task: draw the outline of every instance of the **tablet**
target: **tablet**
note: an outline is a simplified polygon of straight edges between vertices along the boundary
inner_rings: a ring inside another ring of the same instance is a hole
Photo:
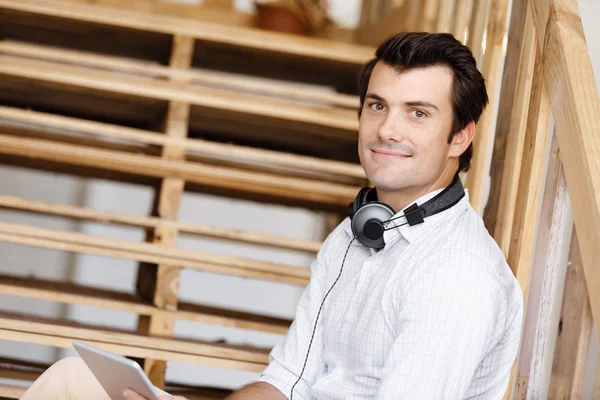
[[[75,340],[72,345],[81,357],[109,396],[111,400],[123,400],[123,391],[128,388],[132,389],[149,400],[157,400],[162,394],[150,381],[138,363],[120,355],[113,354],[89,345]]]

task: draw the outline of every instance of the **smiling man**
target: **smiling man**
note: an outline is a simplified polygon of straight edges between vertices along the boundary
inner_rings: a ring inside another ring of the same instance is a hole
[[[311,268],[311,280],[299,302],[295,320],[283,341],[272,350],[268,366],[256,382],[231,395],[229,399],[285,400],[289,398],[309,400],[373,399],[501,399],[506,391],[511,368],[518,350],[522,320],[523,302],[521,290],[501,251],[487,232],[480,218],[470,205],[458,178],[458,173],[469,169],[476,124],[487,102],[485,83],[469,50],[449,34],[403,33],[390,38],[379,47],[375,58],[365,65],[360,78],[360,123],[358,148],[361,164],[374,188],[357,197],[350,214],[328,237]],[[381,245],[369,246],[357,239],[362,233],[355,232],[352,218],[363,208],[375,204],[389,211],[389,218],[381,223]],[[46,398],[77,398],[75,392],[86,393],[85,398],[92,399],[94,391],[71,382],[71,388],[54,397],[49,397],[44,382],[66,381],[75,361],[68,361],[46,373],[23,399],[40,398],[36,393],[44,393]],[[424,211],[416,223],[401,223],[411,209],[432,203],[452,192],[461,192],[454,202],[443,202],[430,216]],[[128,391],[128,399],[142,399],[136,394]]]

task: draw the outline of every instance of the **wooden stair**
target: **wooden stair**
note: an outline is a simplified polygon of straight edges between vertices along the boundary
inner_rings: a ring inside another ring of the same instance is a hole
[[[0,1],[0,153],[0,163],[58,173],[148,185],[156,189],[155,209],[149,217],[0,195],[0,209],[71,220],[140,228],[148,234],[144,243],[0,221],[0,242],[139,262],[137,295],[44,279],[0,275],[0,294],[63,304],[82,305],[128,312],[139,315],[139,332],[126,332],[7,313],[0,315],[0,339],[69,348],[73,339],[84,340],[110,351],[145,360],[144,368],[156,385],[163,386],[166,360],[260,373],[268,361],[267,350],[172,338],[174,320],[184,320],[284,335],[292,321],[267,316],[178,301],[177,284],[181,268],[300,286],[308,284],[310,271],[307,265],[290,265],[179,248],[175,244],[180,235],[199,236],[316,255],[322,240],[299,240],[239,229],[178,220],[178,209],[184,190],[319,211],[338,222],[350,201],[367,181],[356,157],[358,98],[355,85],[360,66],[374,54],[371,47],[262,31],[235,16],[223,24],[216,23],[216,14],[166,13],[140,0],[130,2],[71,0]],[[214,391],[182,392],[189,398],[224,398],[224,391]],[[19,398],[24,389],[13,386],[0,386],[0,397]]]

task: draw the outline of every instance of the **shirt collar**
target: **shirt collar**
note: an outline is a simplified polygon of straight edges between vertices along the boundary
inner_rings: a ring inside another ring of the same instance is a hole
[[[417,224],[412,226],[405,224],[406,220],[402,216],[406,208],[415,203],[420,205],[426,202],[438,194],[445,189],[439,189],[423,196],[412,202],[400,211],[395,214],[391,219],[398,217],[395,221],[391,221],[388,225],[388,229],[384,233],[384,240],[386,244],[391,244],[400,234],[410,243],[416,240],[425,233],[440,222],[448,219],[457,213],[465,209],[469,202],[469,194],[467,189],[465,189],[465,195],[455,206],[426,218],[423,223]],[[352,232],[351,223],[348,223],[345,228],[346,231],[350,237],[354,236]],[[398,229],[389,229],[395,226]],[[356,244],[361,245],[357,242]]]

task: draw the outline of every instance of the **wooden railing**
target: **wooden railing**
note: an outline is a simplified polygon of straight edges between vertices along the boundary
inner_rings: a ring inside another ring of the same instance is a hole
[[[600,259],[600,122],[600,104],[576,0],[513,1],[511,33],[507,48],[520,53],[518,60],[506,58],[503,83],[511,90],[502,91],[500,115],[510,124],[498,124],[493,159],[503,168],[492,168],[492,185],[499,185],[500,190],[493,190],[485,214],[488,227],[501,247],[521,285],[527,303],[522,344],[506,398],[581,398],[593,316],[594,325],[600,328],[600,271],[597,266]],[[562,297],[562,318],[558,321],[551,311],[560,305]],[[558,291],[565,276],[565,267],[568,272],[563,294]]]
[[[513,0],[511,15],[507,15],[509,2],[500,0],[465,2],[458,0],[399,1],[369,0],[365,4],[359,39],[373,45],[389,34],[403,30],[422,30],[452,33],[471,48],[486,79],[491,102],[478,124],[471,169],[465,178],[473,207],[482,214],[487,228],[501,247],[522,288],[526,306],[521,351],[512,373],[506,398],[582,398],[588,352],[592,325],[600,327],[600,247],[600,105],[576,0]],[[487,203],[485,197],[488,177],[490,182]]]

